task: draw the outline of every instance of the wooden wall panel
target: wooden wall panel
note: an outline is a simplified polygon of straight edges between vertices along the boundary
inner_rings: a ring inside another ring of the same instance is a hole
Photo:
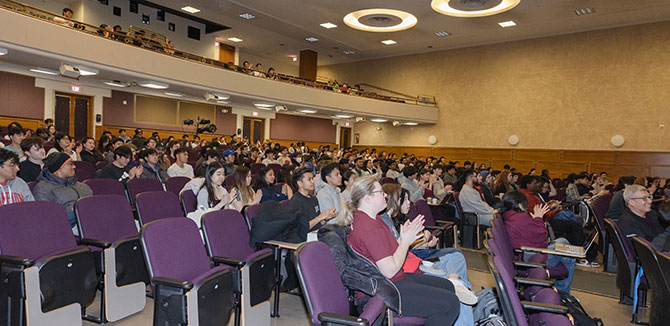
[[[0,125],[4,130],[10,122],[16,122],[20,123],[23,128],[26,129],[36,130],[38,128],[44,126],[43,120],[35,119],[20,118],[12,117],[0,116]]]
[[[493,148],[467,148],[425,147],[375,146],[378,151],[385,151],[399,154],[406,153],[421,156],[427,156],[431,155],[437,157],[443,156],[449,161],[459,160],[462,164],[464,160],[475,161],[478,165],[484,163],[498,170],[506,164],[516,168],[520,173],[527,173],[530,168],[536,168],[539,172],[543,169],[548,169],[551,176],[565,178],[570,173],[578,173],[584,171],[595,173],[606,172],[610,175],[610,179],[614,181],[620,176],[628,175],[643,176],[653,176],[663,178],[670,178],[670,153],[660,152],[622,151],[582,150],[545,150]],[[371,146],[353,146],[359,149],[373,147]]]
[[[161,139],[165,139],[172,136],[180,140],[184,134],[188,134],[192,138],[196,134],[191,131],[175,131],[159,129],[141,128],[143,132],[144,137],[149,138],[153,132],[158,132]],[[132,137],[134,134],[135,127],[123,126],[103,125],[105,126],[97,126],[96,129],[95,139],[98,140],[102,134],[103,131],[110,131],[113,136],[118,136],[118,129],[125,129],[128,136]],[[210,140],[215,137],[220,138],[224,136],[217,134],[208,134],[199,134],[198,136],[202,139]],[[224,138],[226,142],[231,140],[231,136],[225,136]]]
[[[329,145],[331,149],[331,150],[337,148],[337,146],[335,143],[331,143],[315,142],[305,141],[305,145],[311,149],[313,149],[317,148],[322,145]],[[280,145],[284,146],[288,147],[291,143],[295,144],[300,140],[290,140],[272,139],[268,139],[269,142],[282,144]]]

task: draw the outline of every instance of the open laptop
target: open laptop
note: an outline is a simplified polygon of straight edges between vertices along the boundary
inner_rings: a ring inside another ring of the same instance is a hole
[[[555,250],[560,252],[564,252],[570,254],[585,255],[593,244],[598,234],[597,230],[593,230],[590,235],[588,239],[583,246],[571,245],[564,244],[558,243],[555,244]]]

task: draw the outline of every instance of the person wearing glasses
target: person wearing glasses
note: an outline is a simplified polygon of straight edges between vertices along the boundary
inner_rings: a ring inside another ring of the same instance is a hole
[[[632,248],[632,237],[642,237],[652,242],[654,238],[665,231],[663,227],[659,224],[657,213],[652,210],[652,196],[644,186],[634,184],[627,187],[623,192],[623,196],[626,207],[621,215],[619,215],[617,223],[624,234],[630,248]]]
[[[11,151],[4,149],[0,149],[0,206],[27,201],[34,201],[34,198],[28,186],[21,178],[17,177],[17,174],[19,170],[19,159],[17,154]]]

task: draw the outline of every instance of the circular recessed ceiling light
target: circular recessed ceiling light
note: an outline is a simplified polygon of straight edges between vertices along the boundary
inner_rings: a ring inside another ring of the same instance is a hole
[[[253,102],[253,104],[256,108],[264,110],[270,110],[275,108],[276,106],[276,104],[275,103],[263,102]]]
[[[410,13],[398,10],[378,8],[374,9],[368,9],[352,12],[346,15],[343,19],[344,23],[350,27],[355,29],[372,32],[394,32],[408,29],[414,26],[418,21],[416,17]]]
[[[370,121],[372,122],[376,122],[381,123],[389,121],[386,119],[372,119]]]
[[[431,7],[438,12],[445,15],[459,17],[479,17],[495,15],[510,10],[519,4],[521,0],[466,0],[462,1],[452,0],[432,0]]]
[[[347,119],[354,117],[352,116],[354,115],[339,114],[335,116],[338,118]]]
[[[309,109],[298,109],[298,112],[306,113],[308,114],[312,114],[317,113],[317,110]]]

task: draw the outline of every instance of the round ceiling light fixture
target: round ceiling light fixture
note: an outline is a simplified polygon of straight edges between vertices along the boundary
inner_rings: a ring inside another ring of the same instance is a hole
[[[439,13],[450,16],[459,17],[481,17],[495,15],[512,9],[518,5],[521,0],[431,0],[431,8]]]
[[[344,23],[348,26],[355,29],[372,32],[394,32],[408,29],[414,26],[418,21],[415,16],[407,12],[391,9],[376,8],[374,9],[366,9],[348,13],[343,19]]]

